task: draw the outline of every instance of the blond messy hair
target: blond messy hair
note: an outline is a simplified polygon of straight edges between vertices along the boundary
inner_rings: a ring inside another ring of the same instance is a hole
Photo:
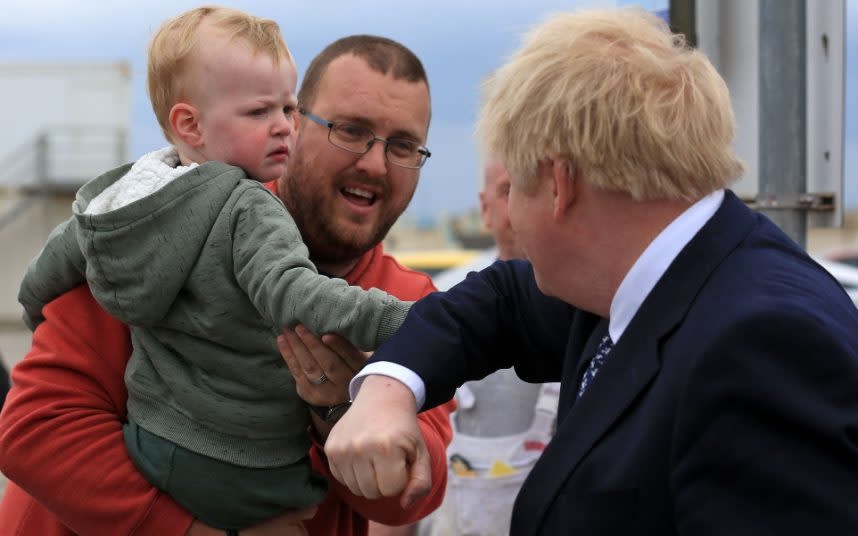
[[[568,161],[571,171],[578,170],[592,184],[603,189],[626,192],[636,199],[695,199],[728,185],[740,175],[744,168],[729,146],[734,134],[734,120],[727,86],[703,53],[688,47],[682,35],[672,35],[664,21],[639,9],[612,9],[554,15],[527,35],[523,47],[485,84],[490,95],[478,121],[477,133],[488,150],[501,156],[517,186],[529,192],[536,188],[538,164],[552,157]]]
[[[173,106],[187,97],[188,85],[193,82],[187,77],[187,63],[198,40],[198,29],[204,21],[225,34],[229,40],[241,39],[251,46],[254,52],[267,54],[277,63],[294,60],[282,36],[279,26],[275,21],[256,17],[238,10],[216,6],[202,6],[181,14],[163,23],[155,33],[148,48],[147,88],[152,106],[161,128],[167,139],[173,142],[169,125],[169,113]]]

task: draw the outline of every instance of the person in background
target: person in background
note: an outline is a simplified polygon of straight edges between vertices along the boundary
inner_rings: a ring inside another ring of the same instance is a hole
[[[510,176],[500,159],[495,156],[487,156],[483,168],[483,182],[479,194],[480,213],[484,228],[492,234],[497,250],[497,256],[498,260],[524,259],[526,255],[516,240],[515,233],[510,223],[508,204],[510,185]]]
[[[224,534],[202,523],[146,481],[131,463],[122,436],[127,397],[123,376],[131,349],[128,329],[101,309],[86,286],[80,286],[49,303],[43,310],[44,322],[35,330],[32,351],[13,369],[14,384],[0,422],[0,470],[11,479],[0,505],[0,533],[36,534],[48,536],[139,534],[164,536]],[[300,114],[297,138],[285,176],[270,185],[292,215],[310,253],[310,258],[323,273],[365,288],[377,287],[405,300],[415,300],[435,290],[427,275],[404,269],[383,251],[381,241],[409,203],[418,182],[419,169],[398,165],[389,150],[401,138],[425,146],[430,117],[429,86],[421,61],[405,46],[383,37],[359,35],[343,38],[329,45],[311,62],[298,95]],[[421,416],[419,427],[432,457],[431,490],[419,496],[412,492],[382,500],[368,500],[353,494],[331,478],[322,446],[334,422],[348,409],[348,383],[366,356],[339,336],[326,335],[324,341],[300,326],[286,333],[279,346],[284,352],[305,351],[325,368],[294,371],[297,393],[312,406],[310,461],[315,471],[329,478],[330,488],[316,512],[300,511],[242,531],[242,536],[302,534],[341,536],[366,535],[369,518],[389,524],[413,523],[440,505],[446,481],[446,447],[450,440],[449,412],[456,406],[452,401]]]
[[[858,534],[858,311],[838,282],[764,215],[753,212],[728,188],[744,168],[731,149],[735,125],[727,86],[707,58],[670,32],[663,20],[639,9],[605,9],[553,15],[529,34],[520,50],[497,73],[477,127],[486,148],[499,156],[511,174],[509,212],[516,238],[530,261],[499,261],[444,293],[434,293],[413,306],[402,328],[378,350],[353,382],[354,405],[329,435],[325,448],[333,476],[365,497],[391,496],[419,481],[425,487],[429,467],[416,424],[416,414],[448,399],[459,385],[510,365],[527,381],[562,381],[556,432],[522,487],[514,505],[510,535],[623,534]]]
[[[466,534],[476,536],[502,536],[508,534],[512,507],[518,490],[552,435],[555,421],[559,383],[542,384],[528,383],[518,378],[513,369],[501,369],[480,380],[465,383],[456,391],[457,409],[451,416],[453,439],[448,449],[448,483],[444,501],[439,509],[416,525],[401,527],[380,527],[371,534],[382,536],[441,536],[455,534]],[[510,175],[497,157],[488,156],[483,164],[483,178],[479,194],[480,213],[484,227],[494,238],[498,260],[524,259],[524,253],[518,244],[509,220],[508,200],[510,187]]]
[[[448,449],[449,466],[447,492],[441,507],[428,519],[418,523],[420,536],[442,536],[450,534],[466,534],[476,536],[505,536],[509,534],[513,503],[520,487],[551,438],[554,429],[559,389],[559,383],[529,383],[519,379],[512,368],[499,370],[480,380],[467,382],[456,391],[457,411],[452,414],[453,439]],[[484,226],[493,236],[499,260],[524,259],[525,255],[510,224],[508,203],[510,187],[510,175],[498,157],[490,156],[485,159],[482,187],[479,196],[481,216]]]

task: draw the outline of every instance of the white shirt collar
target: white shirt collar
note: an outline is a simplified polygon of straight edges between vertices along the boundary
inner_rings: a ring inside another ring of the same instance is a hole
[[[623,333],[648,295],[681,251],[716,212],[724,199],[724,190],[717,190],[696,202],[668,225],[649,245],[633,265],[620,284],[611,303],[609,317],[609,333],[613,342],[618,342]]]

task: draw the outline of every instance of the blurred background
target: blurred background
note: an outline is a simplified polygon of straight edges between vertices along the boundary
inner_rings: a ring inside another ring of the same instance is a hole
[[[858,244],[858,103],[858,0],[701,0],[623,1],[530,0],[523,2],[441,0],[407,3],[384,0],[333,2],[301,0],[226,0],[218,2],[278,21],[297,62],[300,75],[313,56],[334,39],[353,33],[374,33],[397,39],[412,49],[424,62],[431,84],[433,114],[428,143],[433,156],[423,170],[415,198],[386,241],[386,247],[410,266],[435,272],[486,259],[479,254],[492,240],[479,227],[477,194],[481,179],[478,151],[472,135],[481,80],[517,48],[522,33],[551,13],[595,6],[637,4],[668,19],[711,57],[730,85],[738,122],[736,148],[748,164],[748,175],[736,188],[748,202],[768,211],[796,230],[795,239],[820,258],[827,257],[848,263],[829,266],[847,286],[858,288],[858,278],[848,265]],[[0,24],[0,344],[0,353],[8,367],[19,360],[30,346],[15,297],[21,274],[55,225],[69,216],[73,192],[86,180],[165,144],[145,92],[145,51],[150,34],[163,20],[201,3],[187,0],[126,0],[75,2],[68,0],[30,0],[26,2],[4,2]],[[798,135],[801,157],[795,165],[795,151],[768,133],[780,131],[777,82],[798,72],[804,81],[805,120]],[[782,19],[779,5],[802,4],[799,33],[793,18]],[[801,184],[783,185],[784,174],[797,177]]]

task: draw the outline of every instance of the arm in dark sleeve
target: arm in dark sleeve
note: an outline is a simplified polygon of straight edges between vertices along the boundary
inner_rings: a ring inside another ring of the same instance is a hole
[[[815,318],[788,310],[739,322],[704,353],[692,371],[686,389],[677,405],[676,439],[671,450],[671,486],[675,499],[675,514],[679,534],[708,535],[735,534],[858,534],[858,380],[858,361],[855,354],[854,333],[838,335]]]
[[[242,196],[234,211],[233,255],[236,278],[262,316],[278,328],[302,324],[316,334],[335,333],[342,335],[362,350],[374,349],[401,325],[410,305],[378,289],[364,290],[356,286],[351,286],[343,280],[320,275],[310,259],[308,251],[291,216],[269,191],[261,189],[249,189]]]
[[[414,305],[401,329],[375,353],[370,362],[387,361],[402,365],[418,374],[425,383],[427,398],[423,409],[431,408],[452,398],[456,388],[464,382],[482,378],[498,369],[513,366],[522,380],[534,382],[558,381],[561,374],[563,355],[575,309],[559,300],[545,296],[537,288],[530,263],[522,261],[500,261],[478,273],[470,274],[466,279],[446,292],[431,294]]]
[[[60,295],[85,282],[86,264],[77,241],[76,223],[73,218],[62,223],[51,232],[43,249],[33,260],[28,267],[19,290],[18,300],[24,308],[23,320],[31,330],[44,320],[42,309],[46,304]]]

